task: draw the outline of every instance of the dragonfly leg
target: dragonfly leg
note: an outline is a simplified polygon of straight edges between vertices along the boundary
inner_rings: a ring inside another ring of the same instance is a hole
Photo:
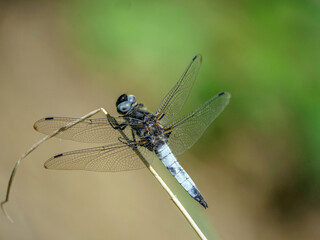
[[[121,123],[123,124],[120,124],[118,128],[122,131],[127,127],[127,124],[125,123]],[[116,127],[116,129],[117,129],[117,128]]]
[[[108,114],[108,118],[107,118],[109,123],[113,129],[118,130],[119,128],[122,132],[127,126],[127,123],[124,123],[118,124],[114,118],[109,115]]]
[[[131,127],[131,130],[133,141],[134,142],[136,143],[136,140],[134,131]],[[136,150],[137,148],[136,144],[135,146],[134,146]]]
[[[134,142],[136,142],[134,130],[131,128],[132,137]]]
[[[125,144],[134,149],[137,149],[137,143],[134,131],[135,130],[131,129],[132,136],[132,140],[123,138],[121,137],[118,138],[119,141]]]

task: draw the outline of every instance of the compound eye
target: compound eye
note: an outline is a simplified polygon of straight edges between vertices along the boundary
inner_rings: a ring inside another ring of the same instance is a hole
[[[128,95],[127,98],[128,96],[128,101],[132,104],[136,102],[136,97],[133,95]]]
[[[128,96],[126,94],[122,94],[118,99],[116,102],[116,106],[117,106],[121,103],[127,101],[128,101]]]
[[[120,103],[117,107],[117,109],[120,114],[124,114],[128,112],[131,108],[131,103],[128,101],[127,101]]]

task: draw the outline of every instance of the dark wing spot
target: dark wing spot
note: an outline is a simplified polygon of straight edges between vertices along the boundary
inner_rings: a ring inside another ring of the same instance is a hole
[[[53,117],[49,117],[45,118],[45,120],[53,120],[55,118]]]
[[[225,94],[225,92],[222,92],[217,95],[220,96],[221,96]]]
[[[192,60],[193,61],[195,61],[198,57],[200,61],[201,64],[202,62],[202,58],[201,54],[196,55]]]
[[[63,154],[57,154],[59,155],[55,155],[54,158],[57,158],[63,156]]]

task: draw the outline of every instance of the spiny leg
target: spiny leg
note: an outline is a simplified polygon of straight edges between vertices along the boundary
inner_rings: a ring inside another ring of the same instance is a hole
[[[112,128],[116,130],[120,129],[122,131],[125,129],[128,124],[126,123],[120,123],[122,124],[116,123],[118,122],[114,119],[116,118],[114,118],[109,115],[107,117],[108,121]]]
[[[132,136],[132,140],[124,138],[125,137],[119,137],[118,140],[122,143],[132,148],[133,149],[137,149],[137,146],[138,144],[141,145],[141,143],[139,140],[137,143],[136,139],[135,134],[132,128],[131,130]],[[119,129],[121,128],[116,128]]]
[[[5,200],[1,202],[1,208],[5,215],[9,220],[9,221],[13,222],[13,221],[7,213],[4,207],[4,204],[8,202],[11,188],[13,180],[19,165],[20,165],[21,161],[25,158],[32,152],[40,145],[49,139],[57,135],[58,134],[63,132],[74,126],[79,123],[95,115],[100,112],[102,112],[108,117],[109,115],[105,109],[101,108],[100,108],[91,112],[72,122],[71,122],[48,135],[35,144],[26,152],[19,158],[14,167],[10,176],[10,178],[7,187],[6,196]]]

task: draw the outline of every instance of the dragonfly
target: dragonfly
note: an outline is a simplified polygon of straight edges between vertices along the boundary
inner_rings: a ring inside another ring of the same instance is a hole
[[[228,92],[221,92],[207,101],[191,112],[181,117],[178,117],[189,95],[199,71],[202,61],[201,55],[196,55],[189,64],[178,81],[163,99],[155,113],[150,112],[142,103],[138,103],[136,97],[131,94],[123,94],[116,100],[116,109],[120,116],[114,117],[102,109],[105,114],[105,118],[91,118],[98,110],[80,118],[58,117],[48,117],[38,120],[34,125],[35,130],[48,136],[81,142],[107,144],[102,146],[62,153],[54,156],[45,162],[44,167],[48,169],[69,170],[83,170],[101,172],[113,172],[140,169],[150,165],[155,160],[160,160],[176,180],[192,198],[199,202],[205,208],[209,207],[194,182],[176,158],[194,145],[208,127],[218,116],[228,104],[231,96]],[[2,202],[2,206],[8,199],[12,180],[15,173],[16,167],[13,171],[9,182],[6,201]],[[35,146],[28,151],[33,151]]]

